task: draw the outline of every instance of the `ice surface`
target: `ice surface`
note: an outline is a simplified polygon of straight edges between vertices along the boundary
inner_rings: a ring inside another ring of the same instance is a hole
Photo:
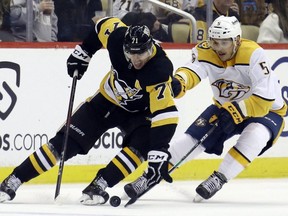
[[[58,202],[54,202],[55,185],[22,185],[17,192],[17,195],[13,201],[0,204],[0,216],[37,216],[88,216],[92,215],[99,216],[177,216],[216,216],[220,215],[227,216],[288,216],[288,178],[281,179],[236,179],[231,181],[227,184],[212,198],[201,203],[192,203],[195,193],[195,189],[201,181],[177,181],[172,184],[162,182],[161,184],[151,190],[137,201],[134,205],[124,208],[124,204],[128,201],[124,199],[119,207],[111,207],[108,201],[105,205],[99,206],[84,206],[79,203],[81,192],[86,186],[86,184],[62,184]],[[110,196],[116,195],[122,197],[124,183],[120,183],[113,188],[108,190]]]

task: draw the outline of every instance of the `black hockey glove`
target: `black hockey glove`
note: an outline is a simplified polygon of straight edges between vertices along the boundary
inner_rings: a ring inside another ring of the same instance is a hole
[[[81,45],[76,45],[75,49],[74,50],[67,60],[67,65],[68,73],[70,77],[73,77],[74,71],[77,70],[78,70],[78,79],[81,79],[88,67],[91,57],[82,47]]]
[[[181,76],[176,74],[173,78],[171,84],[174,97],[175,98],[180,98],[185,95],[186,91],[186,86],[185,81]]]
[[[146,171],[147,185],[149,187],[154,186],[152,185],[158,184],[161,180],[161,178],[170,183],[172,183],[173,179],[171,177],[168,172],[168,162],[171,157],[169,153],[162,151],[153,150],[148,152],[148,170]]]
[[[224,133],[229,134],[233,131],[235,130],[237,124],[241,123],[244,119],[245,117],[242,112],[237,102],[225,102],[222,106],[218,115],[218,126]]]

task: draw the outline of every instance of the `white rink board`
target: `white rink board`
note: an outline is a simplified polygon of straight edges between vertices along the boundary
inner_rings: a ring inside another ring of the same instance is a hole
[[[0,166],[3,167],[17,165],[43,143],[46,143],[49,138],[53,136],[66,118],[71,85],[72,79],[67,75],[66,68],[66,60],[73,49],[57,49],[51,48],[47,49],[41,48],[34,49],[26,48],[17,49],[13,48],[6,49],[2,48],[0,51],[0,63],[6,61],[18,64],[20,66],[19,87],[16,83],[17,78],[16,73],[13,69],[4,68],[0,68],[0,118]],[[175,137],[184,132],[186,129],[205,107],[212,103],[212,95],[207,79],[191,91],[182,99],[176,100],[180,113],[180,123],[176,133]],[[74,107],[97,91],[100,81],[109,70],[110,64],[107,51],[103,49],[95,54],[84,77],[77,84]],[[96,143],[94,148],[89,152],[88,156],[78,156],[68,161],[68,164],[105,164],[118,152],[122,139],[117,128],[105,134],[100,141]],[[288,100],[288,50],[266,50],[273,66],[279,59],[283,61],[275,70],[281,80],[284,92],[283,97]],[[288,126],[285,127],[286,137],[280,137],[275,147],[262,156],[266,157],[287,157],[288,148],[287,141]],[[174,49],[166,49],[167,54],[171,59],[174,65],[174,69],[183,64],[190,58],[191,52],[189,49],[178,50]],[[226,147],[231,147],[236,138],[226,143]],[[199,158],[213,158],[214,156],[204,154]],[[14,101],[15,105],[10,113],[8,108],[12,107]],[[16,96],[17,100],[11,98],[12,93]],[[6,90],[9,85],[10,93]]]

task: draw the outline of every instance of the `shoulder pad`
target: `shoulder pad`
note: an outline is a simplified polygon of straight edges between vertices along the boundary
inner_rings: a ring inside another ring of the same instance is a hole
[[[112,17],[108,17],[110,18],[105,18],[99,21],[96,25],[96,31],[98,35],[98,37],[102,44],[104,48],[107,48],[108,36],[109,38],[110,34],[118,28],[121,27],[126,27],[126,25],[118,18]]]

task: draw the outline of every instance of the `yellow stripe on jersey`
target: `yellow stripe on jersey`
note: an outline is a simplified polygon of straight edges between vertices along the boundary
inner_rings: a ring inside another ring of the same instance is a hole
[[[238,50],[235,56],[230,60],[226,62],[222,62],[220,58],[217,55],[210,47],[209,43],[206,41],[202,42],[197,45],[198,57],[198,61],[204,61],[208,63],[210,63],[216,66],[217,67],[226,68],[229,66],[233,66],[239,64],[249,65],[252,53],[258,48],[260,47],[258,44],[253,41],[248,40],[244,39],[241,39],[241,45]]]
[[[241,45],[238,50],[234,58],[235,60],[235,64],[250,64],[250,61],[252,53],[258,48],[260,48],[260,47],[256,42],[241,38]]]
[[[225,65],[214,51],[211,49],[209,44],[208,41],[203,41],[203,42],[198,44],[196,48],[198,52],[198,60],[199,62],[204,61],[208,63],[210,63],[216,66],[221,67],[225,67]]]
[[[154,43],[152,46],[152,54],[150,56],[148,61],[154,57],[157,53],[157,49]],[[165,51],[164,50],[164,52],[165,52]]]
[[[29,157],[30,160],[32,164],[36,171],[40,174],[44,173],[43,169],[40,167],[34,156],[34,154],[31,154]]]
[[[193,71],[188,68],[181,67],[176,70],[176,74],[181,76],[185,81],[186,87],[187,90],[191,89],[196,86],[196,85],[200,83],[201,80],[200,79],[198,75]]]
[[[112,161],[113,164],[114,162],[114,164],[122,173],[124,177],[128,176],[130,174],[127,170],[118,159],[114,158]]]
[[[178,117],[176,118],[171,118],[157,121],[153,122],[152,121],[151,128],[165,125],[170,124],[178,124],[179,119]]]
[[[170,124],[178,124],[179,117],[178,116],[178,112],[167,112],[169,113],[161,114],[158,115],[153,118],[152,117],[151,128],[160,126]]]
[[[245,105],[248,117],[261,117],[267,114],[272,107],[274,100],[269,100],[262,98],[259,97],[255,95],[251,95],[250,97],[244,100]]]
[[[285,125],[285,121],[283,119],[281,127],[277,135],[273,141],[272,140],[272,144],[275,144],[278,139],[279,138],[281,134],[284,129]]]
[[[151,86],[147,86],[146,89],[150,94],[150,109],[151,113],[161,110],[162,112],[153,117],[152,120],[151,127],[156,127],[165,125],[170,124],[177,124],[178,122],[178,112],[174,111],[176,112],[167,111],[167,108],[174,107],[175,105],[174,98],[173,100],[171,89],[169,85],[170,85],[172,78],[170,77],[168,81],[163,83],[158,84]]]
[[[107,48],[107,44],[109,35],[116,29],[120,27],[122,27],[127,26],[118,18],[110,18],[106,20],[101,24],[100,29],[98,33],[99,40],[100,40],[104,48]],[[100,28],[97,25],[96,23],[97,28]]]
[[[279,115],[283,117],[286,115],[287,111],[287,105],[284,100],[284,104],[282,108],[278,110],[271,110],[271,112],[277,113]]]
[[[48,147],[48,144],[44,144],[42,147],[44,151],[54,166],[55,164],[56,166],[57,160],[54,155]]]
[[[147,86],[146,89],[146,91],[150,93],[150,109],[151,113],[153,113],[158,110],[163,110],[166,108],[170,107],[175,106],[175,104],[172,95],[171,89],[169,85],[167,83],[172,81],[171,77],[170,77],[168,82],[167,82],[162,83],[151,86]]]
[[[139,166],[143,163],[142,162],[138,156],[132,151],[131,150],[130,148],[126,147],[122,150],[125,152],[126,152],[137,165],[138,166]]]
[[[246,168],[250,163],[250,161],[241,154],[234,148],[231,148],[228,152],[230,155],[244,167]]]

